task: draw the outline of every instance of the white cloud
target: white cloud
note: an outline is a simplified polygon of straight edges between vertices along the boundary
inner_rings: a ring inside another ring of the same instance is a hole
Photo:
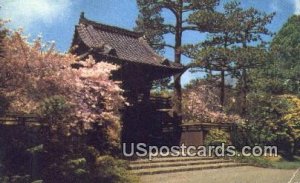
[[[33,23],[41,23],[50,24],[57,20],[60,20],[68,15],[70,11],[71,0],[0,0],[1,8],[0,12],[0,16],[5,19],[11,19],[13,27],[23,27],[27,29],[31,27]]]
[[[295,10],[295,12],[293,12],[297,15],[300,15],[300,0],[294,0]]]

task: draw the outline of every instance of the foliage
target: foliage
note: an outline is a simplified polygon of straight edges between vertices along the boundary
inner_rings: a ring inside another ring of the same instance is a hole
[[[137,181],[137,178],[131,175],[127,170],[127,163],[110,156],[104,156],[96,148],[87,145],[84,136],[76,137],[64,137],[59,139],[59,141],[49,141],[47,130],[37,129],[30,127],[21,127],[20,128],[4,127],[0,129],[1,134],[0,141],[4,148],[1,149],[1,162],[2,166],[0,180],[11,182],[31,182],[34,180],[43,180],[46,182],[62,182],[66,183],[77,182],[87,183],[110,182],[132,182]]]
[[[283,169],[296,169],[300,167],[300,159],[299,157],[295,157],[292,161],[290,160],[281,159],[278,161],[271,161],[271,163],[274,168]]]
[[[207,22],[203,22],[199,23],[200,19],[195,20],[192,15],[203,12],[204,13],[207,11],[211,13],[210,15],[214,13],[214,9],[219,2],[218,0],[207,0],[199,2],[193,1],[173,1],[173,2],[162,0],[153,0],[149,1],[143,0],[138,0],[137,2],[139,10],[139,16],[136,22],[137,25],[136,30],[144,32],[151,46],[160,51],[167,47],[175,49],[179,49],[180,44],[181,40],[181,36],[177,38],[176,42],[177,46],[172,46],[167,44],[164,39],[163,35],[170,33],[176,35],[181,35],[183,31],[190,30],[197,30],[205,32],[208,31],[208,27],[212,25],[214,19],[210,16],[206,15],[204,16],[211,21]],[[165,10],[168,10],[172,12],[172,14],[176,20],[176,24],[168,24],[161,13]],[[192,26],[186,25],[185,26],[184,22],[189,22]],[[191,16],[183,16],[189,14]]]
[[[193,62],[190,66],[203,68],[210,73],[211,77],[220,78],[220,94],[220,103],[225,109],[225,92],[226,88],[225,81],[225,76],[230,76],[238,79],[239,81],[237,87],[240,91],[239,95],[243,95],[239,99],[241,104],[239,114],[245,114],[247,93],[249,89],[248,84],[249,80],[247,74],[251,68],[256,68],[264,62],[266,61],[266,55],[265,42],[263,41],[264,35],[273,35],[266,27],[271,21],[274,15],[261,12],[253,8],[245,9],[241,8],[241,3],[234,1],[223,4],[224,12],[220,13],[201,12],[201,13],[192,14],[191,18],[196,21],[206,21],[206,19],[201,19],[203,15],[208,13],[213,18],[214,22],[212,24],[215,28],[213,32],[209,35],[207,40],[202,43],[194,45],[189,45],[184,48],[186,54],[193,58]]]
[[[64,171],[64,177],[66,178],[66,182],[72,182],[76,181],[85,182],[93,182],[97,183],[97,182],[120,183],[127,183],[136,182],[139,180],[129,173],[127,169],[127,164],[124,160],[119,160],[110,156],[97,156],[95,161],[92,166],[87,162],[85,158],[81,158],[69,160],[64,164],[62,171]]]
[[[90,146],[83,149],[81,149],[83,153],[76,156],[69,154],[65,154],[69,157],[62,159],[61,163],[53,164],[51,169],[47,171],[47,177],[51,177],[52,182],[64,182],[68,183],[70,182],[95,183],[102,182],[115,183],[138,182],[138,178],[130,174],[128,170],[128,166],[126,162],[115,158],[110,156],[101,156],[94,148],[94,154],[92,154]],[[76,151],[75,155],[80,151]]]
[[[52,130],[59,129],[63,130],[64,129],[64,125],[62,125],[68,121],[63,121],[67,118],[64,118],[71,112],[71,108],[70,104],[68,104],[66,100],[63,96],[55,95],[48,98],[46,98],[42,101],[40,103],[38,110],[39,115],[42,117],[43,122],[45,122],[49,123],[52,129]],[[60,131],[60,133],[65,133],[62,131]]]
[[[267,157],[263,157],[245,156],[234,156],[236,157],[232,157],[237,161],[238,161],[242,163],[247,163],[251,165],[268,168],[285,169],[295,169],[299,168],[300,164],[300,160],[299,157],[295,157],[295,159],[291,160],[287,160],[279,156],[279,158],[276,157],[274,161],[274,157],[271,158]]]
[[[22,31],[11,31],[3,38],[4,53],[0,60],[0,93],[2,94],[1,101],[8,101],[8,105],[1,105],[2,108],[15,113],[34,113],[39,115],[45,125],[39,127],[25,126],[7,128],[0,126],[1,133],[0,142],[3,146],[0,153],[1,173],[7,177],[2,177],[3,181],[16,182],[28,182],[43,180],[49,182],[98,182],[103,177],[92,170],[96,168],[96,160],[104,151],[119,148],[120,132],[120,116],[119,111],[122,107],[124,102],[122,91],[117,83],[110,79],[111,71],[118,69],[117,66],[102,62],[98,63],[91,57],[85,60],[78,61],[76,56],[68,54],[61,54],[56,51],[53,44],[43,44],[40,38],[31,43],[22,35]],[[112,171],[111,181],[116,182],[114,178],[118,180],[123,176],[129,179],[125,170],[120,174],[118,170],[118,176],[114,176],[115,168],[102,166]],[[91,131],[102,138],[96,144],[91,135]],[[105,141],[105,149],[97,150],[94,146],[101,146]],[[72,68],[71,64],[76,63],[82,66],[78,69]],[[97,166],[101,166],[99,162]]]
[[[152,90],[151,92],[151,96],[157,97],[161,97],[168,98],[172,97],[172,91],[170,90],[162,90],[160,91],[156,90]]]
[[[136,21],[136,24],[135,31],[143,32],[148,42],[151,46],[152,48],[158,52],[163,53],[164,49],[163,44],[165,44],[165,42],[163,36],[165,30],[163,25],[164,19],[161,15],[159,10],[154,3],[151,4],[146,1],[142,0],[141,1],[137,1],[140,12]]]
[[[275,45],[280,45],[284,47],[290,47],[295,48],[299,46],[300,42],[300,29],[299,25],[300,17],[299,15],[293,15],[293,16],[289,18],[289,19],[283,26],[276,35],[272,41],[272,46]]]
[[[288,106],[287,102],[263,93],[254,93],[250,94],[248,104],[249,109],[247,119],[243,125],[245,129],[247,137],[246,143],[250,145],[264,145],[270,143],[274,143],[279,135],[277,135],[284,131],[284,127],[282,125],[278,120],[283,112]]]
[[[214,86],[204,83],[200,80],[191,85],[184,91],[183,96],[183,101],[184,121],[187,122],[211,122],[216,123],[233,122],[237,122],[239,119],[239,117],[234,115],[228,115],[222,111],[222,107],[220,105],[219,98],[216,94],[216,90]]]
[[[243,129],[241,133],[246,144],[268,144],[277,145],[279,148],[288,158],[297,153],[297,149],[299,148],[299,127],[298,110],[299,106],[298,102],[299,98],[299,55],[299,40],[295,36],[299,34],[298,24],[299,20],[299,16],[292,16],[279,32],[274,38],[268,51],[269,52],[265,59],[269,61],[259,65],[260,67],[252,69],[249,73],[249,81],[248,79],[249,88],[252,92],[247,97],[249,111],[247,115],[245,116],[247,119],[243,125]]]
[[[299,73],[300,65],[300,56],[299,52],[300,48],[299,34],[300,34],[299,28],[300,16],[295,16],[291,17],[274,38],[271,43],[271,57],[269,58],[270,62],[268,62],[263,68],[257,69],[256,68],[257,74],[261,79],[261,82],[256,82],[259,86],[256,87],[271,93],[276,94],[299,94],[300,90],[300,83],[299,79],[300,77]]]
[[[30,181],[30,176],[28,175],[23,176],[15,175],[14,176],[8,177],[9,176],[1,177],[0,178],[0,182],[5,183],[32,183],[31,179]]]
[[[55,51],[52,44],[43,47],[40,37],[32,44],[28,43],[25,37],[21,36],[21,32],[11,32],[4,40],[5,55],[1,60],[0,78],[3,85],[0,89],[5,96],[11,98],[9,111],[14,112],[33,113],[40,112],[42,117],[49,117],[53,118],[53,112],[63,112],[61,108],[66,107],[64,113],[59,118],[55,119],[60,121],[66,134],[76,133],[81,134],[87,130],[92,129],[94,125],[104,125],[113,145],[117,145],[119,137],[120,124],[119,114],[119,110],[122,106],[124,100],[121,95],[122,91],[118,85],[113,81],[109,79],[111,71],[118,68],[115,66],[104,62],[96,63],[92,57],[84,61],[78,61],[83,66],[78,69],[73,69],[70,65],[75,62],[76,57],[69,54],[61,54]],[[55,130],[55,123],[50,123]]]
[[[290,103],[291,107],[287,109],[283,115],[282,119],[281,119],[283,122],[287,127],[288,128],[287,133],[291,142],[293,147],[292,152],[293,153],[295,154],[297,151],[300,145],[300,98],[295,96],[287,95],[281,96]]]
[[[234,158],[235,160],[240,162],[243,163],[247,163],[254,166],[262,167],[266,168],[271,167],[273,167],[272,163],[268,160],[263,157],[247,156],[235,156]]]
[[[250,95],[249,102],[249,113],[244,123],[240,125],[241,130],[239,131],[240,137],[239,139],[243,139],[243,145],[277,145],[280,151],[282,151],[287,156],[289,156],[297,151],[297,146],[299,146],[299,105],[298,107],[299,98],[295,96],[286,95],[278,96],[269,96],[268,94],[260,93],[254,93]]]
[[[128,165],[125,161],[121,160],[117,160],[109,156],[101,156],[103,157],[98,157],[96,161],[96,169],[94,170],[96,173],[95,179],[96,178],[98,182],[103,182],[122,183],[131,183],[138,182],[138,178],[134,176],[129,174],[127,170],[128,169]]]
[[[152,88],[151,90],[153,90],[158,93],[168,92],[168,90],[170,90],[172,88],[171,77],[166,77],[168,78],[165,78],[158,80],[153,81]]]
[[[143,31],[151,46],[157,50],[162,52],[163,48],[171,48],[174,52],[174,62],[179,64],[181,63],[183,35],[184,31],[193,31],[208,32],[213,31],[214,27],[214,20],[211,15],[215,12],[215,9],[219,2],[219,0],[204,0],[200,1],[188,0],[185,1],[181,0],[176,1],[160,0],[138,0],[137,3],[139,10],[139,16],[137,22],[136,20],[137,25],[136,30]],[[174,77],[174,98],[173,96],[174,111],[177,116],[181,117],[182,113],[182,103],[181,79],[181,75],[179,74]],[[172,24],[164,20],[163,12],[167,12],[171,12],[171,16],[175,20]],[[164,37],[165,34],[170,34],[174,35],[174,44],[170,44],[165,42]],[[204,16],[200,16],[202,18],[192,19],[193,14],[197,14],[199,13],[204,13]],[[207,12],[210,14],[205,14]]]
[[[45,142],[43,137],[47,135],[44,130],[39,131],[33,128],[31,129],[22,126],[13,128],[9,126],[1,126],[0,131],[1,134],[0,139],[1,148],[0,151],[0,158],[1,166],[0,171],[2,180],[4,183],[6,178],[8,182],[32,182],[33,180],[32,174],[33,175],[41,170],[33,162],[39,158],[39,156],[33,156],[40,154],[39,149],[37,145]],[[42,161],[41,165],[45,163]]]
[[[3,51],[4,53],[3,44],[3,39],[4,39],[6,35],[8,30],[5,28],[5,25],[6,21],[3,21],[1,18],[0,21],[0,57],[3,57]]]
[[[227,131],[226,133],[224,130],[216,129],[210,129],[205,139],[205,145],[209,145],[213,146],[211,145],[217,146],[221,145],[223,142],[226,146],[227,145],[230,143],[230,136]]]
[[[291,94],[298,95],[300,90],[299,72],[298,72],[300,64],[299,63],[300,54],[299,54],[299,48],[284,47],[275,45],[271,49],[268,57],[269,61],[264,64],[262,64],[260,68],[257,68],[250,72],[251,76],[250,77],[251,82],[250,87],[254,89],[276,95]]]

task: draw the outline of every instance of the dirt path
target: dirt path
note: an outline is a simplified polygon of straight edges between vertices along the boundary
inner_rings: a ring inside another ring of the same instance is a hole
[[[289,182],[295,173],[296,170],[289,170],[269,169],[246,166],[244,167],[228,168],[208,170],[197,171],[191,172],[184,172],[176,173],[162,174],[142,176],[140,181],[143,183],[300,183],[300,173],[299,171],[291,182]]]

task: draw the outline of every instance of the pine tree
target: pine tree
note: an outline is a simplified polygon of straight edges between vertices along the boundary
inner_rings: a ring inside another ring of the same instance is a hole
[[[300,16],[294,15],[287,22],[280,30],[274,38],[271,43],[270,61],[261,68],[255,70],[257,76],[261,79],[255,83],[255,88],[268,93],[277,95],[286,94],[291,94],[296,95],[300,93],[300,35]]]
[[[4,28],[4,23],[0,18],[0,57],[3,57],[3,51],[4,53],[3,46],[3,40],[5,37],[7,33],[7,29]]]
[[[275,14],[275,13],[268,14],[261,12],[254,8],[245,9],[238,8],[235,14],[239,23],[239,29],[235,31],[235,34],[237,39],[237,43],[241,45],[237,49],[235,54],[236,62],[236,68],[239,69],[240,75],[239,80],[240,84],[241,106],[241,115],[245,115],[247,111],[247,94],[249,91],[249,84],[248,73],[251,68],[255,68],[260,66],[265,60],[265,46],[266,42],[264,40],[264,36],[272,36],[273,34],[268,30],[267,25],[271,23]]]
[[[280,69],[278,69],[278,73],[281,80],[284,85],[285,93],[298,94],[300,93],[300,71],[299,73],[300,67],[300,15],[295,15],[291,17],[274,38],[271,44],[273,52],[273,57],[274,55],[273,61],[279,65]]]
[[[215,14],[215,19],[218,24],[219,25],[215,25],[215,32],[210,34],[208,40],[207,40],[200,44],[200,48],[192,51],[196,51],[196,57],[194,61],[194,66],[201,67],[210,72],[214,71],[218,72],[217,78],[220,78],[220,82],[219,86],[220,90],[220,102],[221,106],[224,106],[225,100],[225,75],[233,71],[231,54],[232,50],[229,48],[236,44],[236,39],[235,32],[239,27],[239,23],[234,15],[234,14],[238,9],[239,3],[231,2],[224,5],[224,13]],[[211,74],[210,77],[217,77]],[[195,19],[199,17],[196,16]]]
[[[246,103],[246,99],[248,88],[247,70],[254,67],[265,60],[266,52],[262,35],[271,35],[270,31],[266,30],[266,25],[271,22],[274,14],[267,14],[260,12],[254,8],[246,9],[241,8],[241,4],[235,1],[224,4],[224,12],[212,15],[216,23],[214,26],[214,32],[209,35],[209,39],[197,45],[191,45],[185,49],[194,58],[193,67],[199,67],[203,68],[211,73],[216,72],[221,75],[217,75],[220,79],[220,102],[222,106],[224,106],[225,98],[225,74],[229,74],[239,79],[239,87],[242,98],[241,102],[242,104],[242,113],[245,113]],[[193,20],[198,21],[198,25],[203,25],[203,13],[201,12],[193,15]],[[217,74],[212,75],[209,77],[216,77]]]
[[[174,59],[175,63],[181,63],[182,49],[182,39],[184,31],[192,30],[204,32],[209,32],[213,30],[215,24],[213,20],[207,15],[213,15],[215,11],[215,7],[219,4],[219,0],[202,0],[200,1],[194,0],[137,0],[138,5],[140,14],[137,21],[137,26],[136,30],[144,31],[147,38],[151,45],[157,50],[161,51],[163,48],[168,47],[174,50]],[[174,76],[174,85],[175,93],[174,102],[175,106],[174,107],[176,113],[180,118],[182,111],[182,107],[181,102],[182,98],[181,85],[180,81],[181,79],[181,75],[176,75],[178,76]],[[172,24],[167,23],[163,17],[162,14],[163,11],[169,11],[173,16],[176,22]],[[166,34],[170,34],[174,35],[174,45],[167,44],[162,37]],[[193,20],[193,15],[196,14],[202,13],[201,17],[204,19],[200,22]]]

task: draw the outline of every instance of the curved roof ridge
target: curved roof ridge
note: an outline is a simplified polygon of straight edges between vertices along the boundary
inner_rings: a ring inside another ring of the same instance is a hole
[[[142,32],[138,32],[115,26],[105,24],[90,20],[85,17],[84,16],[83,12],[80,17],[79,24],[86,24],[94,26],[94,27],[102,30],[116,33],[121,34],[128,36],[130,36],[136,38],[142,37],[144,34]]]
[[[73,40],[72,45],[83,43],[81,52],[83,51],[87,51],[90,49],[94,49],[92,54],[96,54],[99,56],[109,56],[111,60],[113,56],[114,57],[125,62],[140,63],[167,68],[181,70],[185,68],[181,65],[170,61],[166,61],[166,59],[155,52],[148,43],[145,39],[141,33],[139,33],[120,28],[99,23],[86,19],[83,14],[80,17],[79,23],[75,27],[75,32],[74,36],[77,36]],[[116,55],[109,55],[105,52],[105,48],[101,47],[107,44],[115,50],[114,53]],[[80,48],[77,49],[80,50]]]

